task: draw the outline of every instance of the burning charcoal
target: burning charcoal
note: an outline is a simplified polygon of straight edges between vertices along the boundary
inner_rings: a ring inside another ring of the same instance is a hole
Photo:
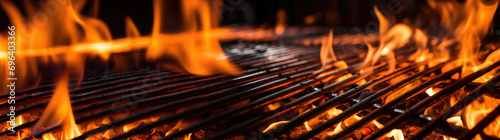
[[[147,139],[159,139],[165,135],[163,133],[155,132],[157,133],[149,134],[150,137]]]
[[[411,137],[418,133],[418,132],[420,129],[418,127],[410,125],[406,125],[404,129],[403,128],[403,133],[404,133],[406,137]]]
[[[296,139],[305,132],[301,127],[295,127],[294,130],[293,129],[289,136],[290,139]]]

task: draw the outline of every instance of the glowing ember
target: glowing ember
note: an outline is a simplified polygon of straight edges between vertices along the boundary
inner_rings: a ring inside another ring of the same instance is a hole
[[[288,121],[280,121],[278,122],[277,122],[270,124],[267,128],[262,131],[263,133],[267,133],[266,132],[273,129],[282,124],[290,122]]]
[[[385,135],[387,137],[392,137],[396,140],[404,140],[404,136],[402,130],[400,129],[393,129],[393,130]],[[384,126],[375,120],[371,122],[374,124],[375,124],[376,127],[380,129],[384,127]]]
[[[455,116],[453,117],[449,118],[448,117],[447,122],[457,125],[455,126],[459,126],[463,127],[463,124],[460,116]],[[443,138],[446,140],[456,140],[458,139],[448,136],[444,135]]]
[[[436,92],[434,91],[432,87],[428,89],[427,88],[426,92],[429,96],[433,96]]]
[[[74,120],[73,111],[72,109],[68,92],[68,74],[66,73],[61,77],[59,81],[52,97],[46,108],[38,122],[37,122],[33,128],[32,133],[35,134],[39,132],[44,129],[50,128],[60,124],[62,125],[62,134],[60,138],[63,139],[68,140],[80,135],[81,135],[80,131],[77,126]]]

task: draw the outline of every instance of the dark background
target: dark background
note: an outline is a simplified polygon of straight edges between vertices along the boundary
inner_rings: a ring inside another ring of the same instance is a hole
[[[363,32],[368,32],[367,28],[373,28],[373,23],[377,21],[373,11],[374,5],[380,8],[382,13],[389,15],[393,15],[399,20],[408,19],[410,21],[416,17],[417,13],[421,13],[427,9],[427,4],[425,0],[226,0],[222,3],[215,0],[211,0],[214,5],[223,7],[221,14],[222,16],[220,24],[224,26],[244,25],[265,26],[271,27],[275,25],[276,12],[280,9],[285,10],[287,16],[286,20],[287,26],[322,26],[333,27],[342,29],[345,28],[345,32],[349,33],[350,29],[357,27]],[[147,35],[151,33],[153,18],[153,4],[151,0],[100,0],[102,1],[89,0],[81,14],[88,15],[93,2],[99,2],[99,12],[98,17],[108,25],[114,38],[120,38],[125,36],[125,28],[124,21],[126,16],[130,16],[137,26],[142,35]],[[171,30],[174,30],[183,25],[180,21],[180,0],[165,0],[164,8],[171,12],[165,17]],[[9,24],[8,19],[3,10],[0,13],[0,26],[3,31]],[[314,22],[306,24],[303,19],[309,16],[314,17]],[[22,9],[22,3],[28,0],[15,0],[14,2]],[[495,27],[499,27],[498,22],[494,22]],[[498,14],[496,14],[495,20],[498,21]]]

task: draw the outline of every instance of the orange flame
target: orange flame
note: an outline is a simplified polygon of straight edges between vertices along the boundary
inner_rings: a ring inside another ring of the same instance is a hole
[[[286,14],[284,10],[282,9],[281,9],[277,11],[276,20],[276,26],[274,32],[277,35],[282,35],[285,31],[286,18]]]
[[[77,126],[75,122],[68,92],[68,75],[66,72],[61,78],[58,83],[53,95],[50,101],[38,122],[34,126],[32,131],[34,135],[42,130],[62,124],[62,132],[61,139],[69,140],[77,136],[81,135],[80,131]]]
[[[404,140],[404,136],[402,130],[400,129],[393,129],[393,130],[385,135],[385,136],[391,138],[389,137],[393,137],[396,140]],[[378,122],[378,121],[375,120],[371,122],[376,126],[376,127],[380,129],[384,127],[383,125]]]
[[[447,122],[457,125],[455,126],[459,126],[463,127],[463,123],[460,116],[455,116],[453,117],[449,118],[448,117]],[[449,136],[443,135],[443,139],[446,140],[456,140],[458,139]]]
[[[333,37],[332,30],[330,30],[329,34],[327,37],[323,37],[322,40],[322,45],[321,47],[320,56],[322,64],[322,70],[325,69],[328,62],[336,61],[337,59],[333,50],[332,45],[333,45],[332,43]]]
[[[217,25],[213,24],[218,20],[211,20],[216,17],[211,15],[210,6],[207,0],[182,0],[183,16],[186,27],[184,27],[185,32],[182,38],[175,38],[183,41],[174,41],[177,43],[170,45],[171,39],[159,35],[162,28],[162,6],[163,1],[159,0],[154,0],[154,21],[151,45],[147,52],[147,58],[151,60],[162,58],[161,56],[169,56],[174,58],[184,68],[191,73],[199,75],[208,75],[218,73],[237,74],[240,70],[229,62],[223,52],[217,39],[210,36],[213,34],[212,28]],[[199,19],[200,25],[196,24]],[[200,18],[197,18],[198,13]]]
[[[278,122],[277,122],[270,124],[267,128],[262,131],[264,133],[265,133],[270,130],[275,128],[280,125],[286,123],[290,122],[288,121],[280,121]]]
[[[382,15],[379,11],[377,7],[375,7],[375,12],[377,17],[379,21],[380,46],[375,50],[369,50],[369,52],[374,54],[367,54],[367,61],[364,62],[370,62],[374,65],[380,57],[385,56],[388,58],[388,62],[390,66],[389,72],[392,72],[395,68],[395,59],[394,50],[402,47],[408,43],[410,38],[413,34],[412,29],[408,26],[404,24],[396,24],[391,27],[389,22],[387,18]],[[368,49],[374,49],[370,45]]]
[[[485,117],[495,108],[499,105],[500,105],[500,99],[496,99],[492,97],[486,96],[481,96],[466,107],[462,113],[462,116],[464,116],[464,121],[465,126],[469,129],[471,129],[480,121]],[[495,137],[500,138],[500,117],[498,117],[486,127],[482,131],[487,135]]]
[[[500,52],[498,50],[490,54],[484,62],[478,61],[481,57],[479,49],[481,45],[480,40],[486,36],[493,20],[494,15],[498,5],[498,0],[485,1],[479,0],[469,0],[463,4],[456,1],[451,1],[441,2],[429,0],[428,1],[431,7],[440,13],[441,17],[441,25],[451,31],[450,36],[453,36],[453,40],[457,42],[460,49],[459,56],[459,63],[463,64],[462,76],[465,76],[500,60],[499,56]],[[493,74],[489,73],[475,80],[475,82],[484,82],[493,77]]]

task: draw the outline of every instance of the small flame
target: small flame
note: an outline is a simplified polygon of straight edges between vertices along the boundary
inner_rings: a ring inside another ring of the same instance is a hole
[[[304,125],[307,131],[311,131],[312,129],[309,125],[307,120],[306,122],[305,120]]]
[[[452,117],[447,119],[446,121],[450,123],[455,124],[457,126],[463,127],[463,123],[460,116],[454,116]],[[443,135],[444,140],[456,140],[458,139],[449,136]]]
[[[332,62],[337,60],[337,59],[333,50],[332,46],[333,46],[332,42],[333,38],[333,34],[331,29],[328,35],[328,36],[322,38],[322,42],[321,47],[320,56],[322,64],[322,70],[326,68],[328,62]]]
[[[62,134],[61,139],[69,140],[82,134],[80,132],[75,122],[72,109],[68,92],[68,75],[66,72],[61,78],[57,84],[54,94],[51,99],[41,117],[35,125],[32,131],[34,135],[44,129],[56,126],[60,124],[62,125]]]
[[[275,122],[271,124],[265,129],[261,132],[265,133],[270,130],[275,128],[280,125],[286,123],[290,122],[288,121],[278,121],[280,122]]]
[[[148,119],[144,119],[134,122],[128,124],[123,126],[123,132],[127,132],[132,129],[133,129],[138,126],[146,123],[156,122],[158,119],[158,117],[152,117]]]
[[[185,135],[185,136],[184,140],[191,140],[192,133],[187,134],[189,135]]]
[[[393,129],[392,131],[384,135],[389,138],[392,137],[396,140],[404,140],[404,136],[402,130],[400,129]],[[383,125],[378,122],[378,121],[375,120],[371,122],[376,126],[376,127],[380,129],[384,127]]]
[[[43,140],[56,140],[56,138],[51,134],[53,133],[47,133],[42,135]]]
[[[277,11],[276,20],[276,26],[274,32],[277,35],[282,35],[285,31],[286,18],[286,14],[284,10],[282,9],[281,9]]]
[[[274,110],[280,107],[281,105],[278,101],[277,103],[269,104],[268,107],[269,110]]]

